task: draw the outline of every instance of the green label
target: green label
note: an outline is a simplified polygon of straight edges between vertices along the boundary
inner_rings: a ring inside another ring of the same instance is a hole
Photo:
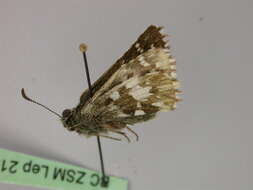
[[[107,187],[103,187],[101,184],[101,174],[95,171],[90,170],[74,166],[53,161],[51,161],[19,153],[13,152],[8,150],[0,149],[0,182],[5,183],[15,184],[22,185],[27,185],[39,187],[45,187],[50,189],[69,190],[127,190],[127,180],[122,179],[115,177],[108,177],[109,182]]]

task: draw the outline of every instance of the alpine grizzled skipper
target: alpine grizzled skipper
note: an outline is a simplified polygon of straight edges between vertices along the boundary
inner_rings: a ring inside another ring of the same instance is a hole
[[[146,30],[120,59],[113,65],[91,86],[92,92],[90,97],[89,91],[85,90],[81,96],[79,104],[74,108],[64,110],[61,116],[47,107],[33,100],[26,95],[24,89],[22,89],[22,95],[25,99],[43,107],[60,117],[64,127],[70,131],[74,131],[87,137],[96,136],[108,138],[116,140],[121,140],[121,139],[109,136],[112,132],[124,136],[129,142],[130,140],[124,129],[134,134],[138,141],[138,135],[128,126],[141,122],[147,121],[154,118],[157,112],[162,111],[174,110],[176,107],[176,102],[181,101],[176,95],[180,93],[178,80],[176,78],[176,61],[171,55],[166,36],[159,31],[163,28],[151,25]],[[86,45],[80,45],[80,50],[84,53],[87,49]]]

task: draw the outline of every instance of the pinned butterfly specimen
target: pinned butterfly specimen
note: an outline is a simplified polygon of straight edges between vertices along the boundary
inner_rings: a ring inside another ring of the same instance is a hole
[[[122,140],[111,136],[112,132],[121,135],[130,141],[127,132],[133,133],[138,141],[138,135],[129,126],[153,119],[159,111],[167,111],[176,109],[176,103],[181,100],[176,96],[180,92],[179,87],[179,83],[176,77],[176,62],[170,52],[170,48],[166,39],[167,35],[161,34],[162,27],[158,27],[151,25],[144,32],[123,56],[113,65],[91,86],[92,92],[92,96],[90,96],[89,90],[85,90],[81,96],[79,104],[75,107],[71,109],[65,109],[61,116],[47,107],[29,98],[25,93],[24,89],[22,89],[22,96],[27,100],[42,106],[60,117],[64,127],[70,131],[74,131],[87,137],[94,136],[104,137],[116,140]],[[86,46],[80,46],[81,51],[86,51]]]

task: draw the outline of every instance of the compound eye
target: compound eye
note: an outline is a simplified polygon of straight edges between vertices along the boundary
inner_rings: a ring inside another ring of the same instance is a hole
[[[65,109],[62,114],[62,117],[65,118],[69,117],[71,113],[71,110],[69,109]]]

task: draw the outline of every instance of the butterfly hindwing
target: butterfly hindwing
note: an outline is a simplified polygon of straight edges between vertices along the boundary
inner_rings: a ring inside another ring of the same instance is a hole
[[[124,125],[137,123],[139,122],[146,121],[153,118],[158,111],[166,111],[175,109],[175,103],[180,100],[175,96],[178,92],[178,82],[176,78],[175,67],[175,61],[170,54],[169,49],[165,48],[156,48],[152,47],[152,48],[139,55],[125,64],[121,65],[119,69],[115,71],[102,87],[97,91],[89,102],[83,108],[81,112],[83,114],[93,114],[93,117],[100,121],[102,123],[112,123]]]

